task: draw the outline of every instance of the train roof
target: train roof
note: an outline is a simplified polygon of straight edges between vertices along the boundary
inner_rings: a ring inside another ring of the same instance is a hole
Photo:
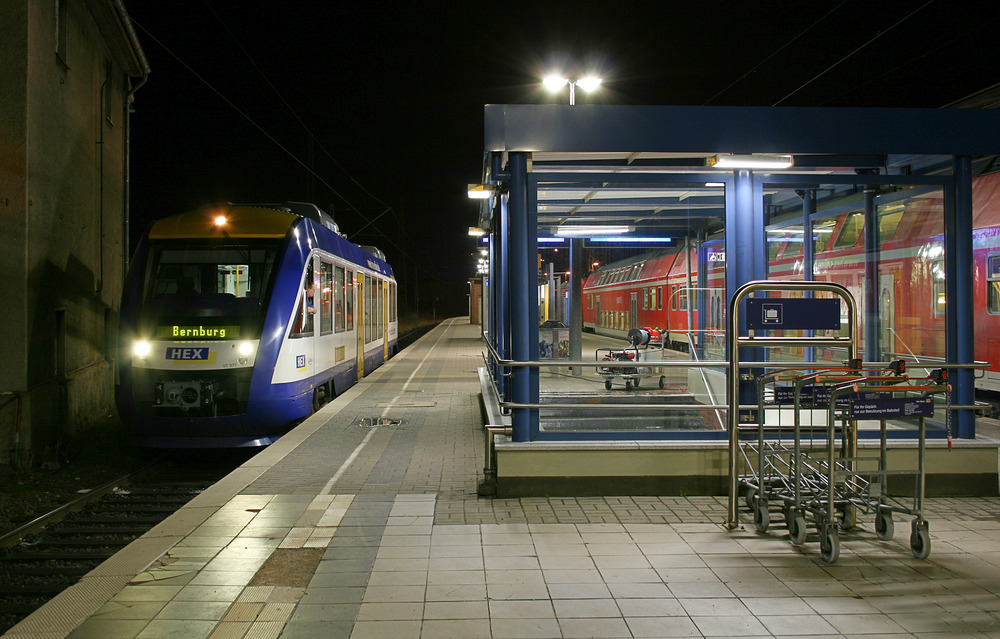
[[[233,205],[225,204],[206,207],[164,218],[154,223],[149,232],[150,239],[178,239],[203,237],[208,233],[214,233],[217,226],[217,219],[221,216],[225,218],[225,231],[230,237],[251,238],[283,238],[291,226],[300,216],[287,210],[282,210],[276,207],[253,205]]]

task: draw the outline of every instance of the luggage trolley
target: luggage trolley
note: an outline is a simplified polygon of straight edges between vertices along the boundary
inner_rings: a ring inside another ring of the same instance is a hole
[[[822,493],[823,483],[805,485],[805,481],[823,477],[818,473],[805,473],[805,454],[801,451],[800,406],[796,402],[792,449],[783,443],[766,440],[765,433],[768,429],[763,408],[763,385],[758,383],[757,439],[745,449],[741,446],[739,409],[740,347],[829,347],[847,349],[848,370],[839,372],[849,374],[852,381],[861,376],[854,367],[861,365],[857,358],[857,304],[847,287],[831,282],[756,281],[745,284],[737,290],[730,303],[729,409],[728,413],[730,474],[728,526],[731,530],[739,525],[737,504],[740,485],[748,488],[748,504],[753,511],[757,528],[766,530],[769,516],[768,499],[775,498],[783,500],[790,531],[804,539],[805,526],[801,502],[806,496]],[[824,330],[840,330],[841,303],[847,306],[848,327],[845,335],[792,337],[755,335],[753,331]],[[792,298],[750,297],[753,292],[830,292],[836,297],[816,298],[810,297]],[[834,437],[828,421],[827,459],[818,463],[817,468],[826,468],[830,477],[838,467],[838,460],[834,453]],[[844,431],[842,438],[845,459],[853,457],[856,449],[856,432]],[[748,335],[741,337],[740,304],[747,298],[745,321]],[[739,475],[738,461],[743,459],[748,474]],[[817,371],[820,366],[804,363],[801,370]],[[821,532],[826,531],[828,522],[824,522]],[[751,458],[756,457],[756,469]]]
[[[880,447],[878,456],[843,456],[843,466],[827,468],[825,499],[813,502],[823,507],[814,511],[821,524],[821,553],[825,561],[834,562],[839,554],[839,545],[834,508],[840,508],[845,518],[855,509],[867,513],[875,513],[875,529],[878,539],[885,541],[893,537],[893,512],[912,515],[910,545],[914,558],[923,559],[931,553],[927,522],[923,517],[923,502],[925,491],[926,418],[934,414],[934,395],[943,394],[947,399],[950,391],[943,368],[924,379],[910,379],[907,375],[875,377],[841,385],[831,391],[827,440],[828,454],[832,447],[834,411],[841,410],[841,421],[878,420],[880,429]],[[890,419],[896,423],[917,421],[917,467],[913,469],[889,469],[887,462],[887,432]],[[911,505],[889,494],[887,489],[889,475],[913,474],[915,483]],[[848,528],[854,521],[847,519],[841,522],[841,528]],[[867,463],[874,468],[860,468]]]

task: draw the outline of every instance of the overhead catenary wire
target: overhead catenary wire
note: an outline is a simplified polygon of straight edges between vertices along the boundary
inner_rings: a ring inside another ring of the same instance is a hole
[[[253,57],[229,27],[228,23],[221,18],[209,2],[205,0],[205,4],[222,27],[245,56],[261,77],[307,133],[312,141],[316,143],[320,149],[347,177],[353,183],[364,193],[383,206],[391,209],[391,206],[373,194],[362,184],[350,174],[347,170],[330,152],[322,143],[290,103],[286,100],[285,96],[271,81],[267,74],[262,70]],[[333,192],[351,208],[357,212],[357,207],[340,194],[335,191]],[[371,224],[375,220],[370,220],[366,226]]]
[[[147,29],[130,17],[131,22],[140,29],[154,42],[171,56],[229,106],[238,113],[274,144],[335,194],[346,202],[346,198],[341,194],[321,176],[266,130],[262,125],[257,122],[247,113],[241,109],[218,89],[196,71]]]
[[[934,0],[927,0],[925,3],[915,9],[883,31],[879,31],[876,35],[819,73],[779,100],[770,106],[777,106],[807,86],[847,60],[869,45],[883,36],[934,2]]]
[[[819,24],[849,1],[843,0],[839,4],[828,11],[822,16],[785,43],[736,79],[702,103],[703,106],[706,105],[754,72],[778,54]]]

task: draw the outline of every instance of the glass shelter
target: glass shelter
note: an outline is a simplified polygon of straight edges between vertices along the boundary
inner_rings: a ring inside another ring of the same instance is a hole
[[[934,417],[957,437],[974,438],[974,391],[992,366],[973,340],[980,305],[986,317],[990,303],[1000,299],[1000,256],[973,244],[974,228],[1000,223],[974,215],[974,189],[992,190],[996,175],[981,175],[989,158],[1000,152],[1000,118],[995,111],[943,110],[487,105],[483,186],[493,195],[481,204],[478,226],[488,232],[489,259],[483,332],[489,346],[489,372],[503,408],[511,414],[514,442],[581,439],[723,439],[727,436],[729,332],[728,306],[738,288],[752,281],[832,282],[846,287],[857,301],[858,356],[870,366],[902,360],[916,373],[946,367],[953,392]],[[741,362],[797,362],[817,368],[843,363],[847,353],[805,344],[813,329],[781,331],[789,345],[776,349],[740,349]],[[739,402],[751,419],[757,391],[750,375],[739,384]],[[851,323],[836,317],[830,332],[835,335]],[[845,315],[846,307],[826,305],[832,315]],[[789,297],[814,297],[804,290]]]

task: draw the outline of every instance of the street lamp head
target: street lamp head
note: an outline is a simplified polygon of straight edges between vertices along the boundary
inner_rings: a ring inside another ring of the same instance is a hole
[[[569,81],[567,78],[557,75],[548,75],[543,80],[543,85],[548,89],[554,91],[559,89],[566,85]]]
[[[595,90],[600,86],[602,79],[594,76],[589,76],[581,78],[577,82],[578,86],[588,92]]]

